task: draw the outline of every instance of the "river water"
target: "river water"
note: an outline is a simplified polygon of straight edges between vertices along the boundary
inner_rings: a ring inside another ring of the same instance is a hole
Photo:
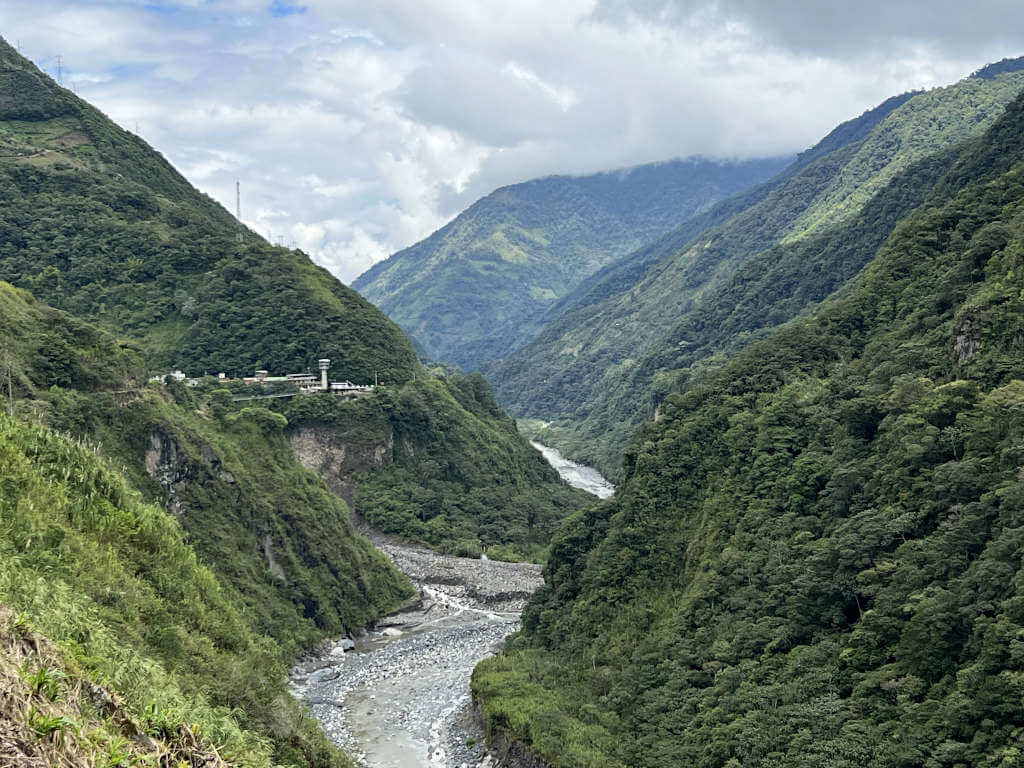
[[[558,472],[567,483],[597,496],[602,499],[608,498],[614,494],[615,486],[610,483],[594,468],[576,463],[562,456],[558,450],[541,444],[532,440],[531,443]]]
[[[366,768],[485,768],[493,763],[484,751],[483,736],[469,714],[469,677],[476,664],[499,649],[506,636],[519,628],[519,617],[528,597],[542,582],[539,565],[458,558],[412,547],[372,534],[375,543],[420,589],[419,598],[354,641],[345,639],[324,648],[296,666],[292,673],[292,693],[307,702],[329,736]],[[615,490],[594,470],[563,459],[555,450],[535,444],[567,482],[604,498]]]

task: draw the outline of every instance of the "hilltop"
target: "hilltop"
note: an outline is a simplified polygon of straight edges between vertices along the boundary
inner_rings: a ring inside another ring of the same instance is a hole
[[[0,279],[31,291],[39,300],[92,322],[134,343],[154,371],[227,372],[238,375],[259,368],[292,371],[313,367],[319,357],[331,358],[356,383],[373,382],[375,371],[382,380],[400,382],[411,379],[418,365],[414,349],[399,329],[371,305],[301,253],[271,246],[245,229],[218,204],[191,186],[171,165],[140,138],[121,129],[92,106],[61,88],[0,38],[0,182]]]

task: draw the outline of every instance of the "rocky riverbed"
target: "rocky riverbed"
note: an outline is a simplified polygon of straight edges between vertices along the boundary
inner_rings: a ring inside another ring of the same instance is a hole
[[[486,768],[494,764],[484,749],[483,736],[470,714],[469,678],[476,663],[499,649],[507,635],[519,629],[519,616],[530,594],[543,582],[539,565],[451,557],[404,545],[370,531],[364,531],[419,588],[419,598],[358,637],[342,639],[324,647],[296,666],[292,673],[292,693],[308,703],[330,737],[366,768]],[[595,471],[562,458],[555,450],[535,444],[566,481],[605,499],[615,488]]]
[[[330,737],[363,764],[372,768],[461,767],[487,766],[490,762],[483,749],[483,735],[469,716],[468,680],[475,664],[498,649],[506,636],[518,628],[519,616],[528,596],[541,584],[540,566],[451,557],[378,539],[377,543],[420,588],[419,599],[402,611],[386,618],[373,630],[353,640],[344,639],[295,667],[292,677],[293,693],[308,702]]]

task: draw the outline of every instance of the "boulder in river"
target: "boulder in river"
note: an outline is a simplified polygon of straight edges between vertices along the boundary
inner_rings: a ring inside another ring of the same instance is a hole
[[[335,658],[343,656],[347,652],[355,650],[355,645],[354,641],[346,637],[339,639],[332,650],[331,649],[330,655]]]

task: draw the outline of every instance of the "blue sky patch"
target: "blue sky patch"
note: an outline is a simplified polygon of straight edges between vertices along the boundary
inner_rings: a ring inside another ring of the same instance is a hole
[[[305,13],[307,8],[303,6],[296,5],[293,0],[272,0],[268,9],[271,15],[276,18]]]

